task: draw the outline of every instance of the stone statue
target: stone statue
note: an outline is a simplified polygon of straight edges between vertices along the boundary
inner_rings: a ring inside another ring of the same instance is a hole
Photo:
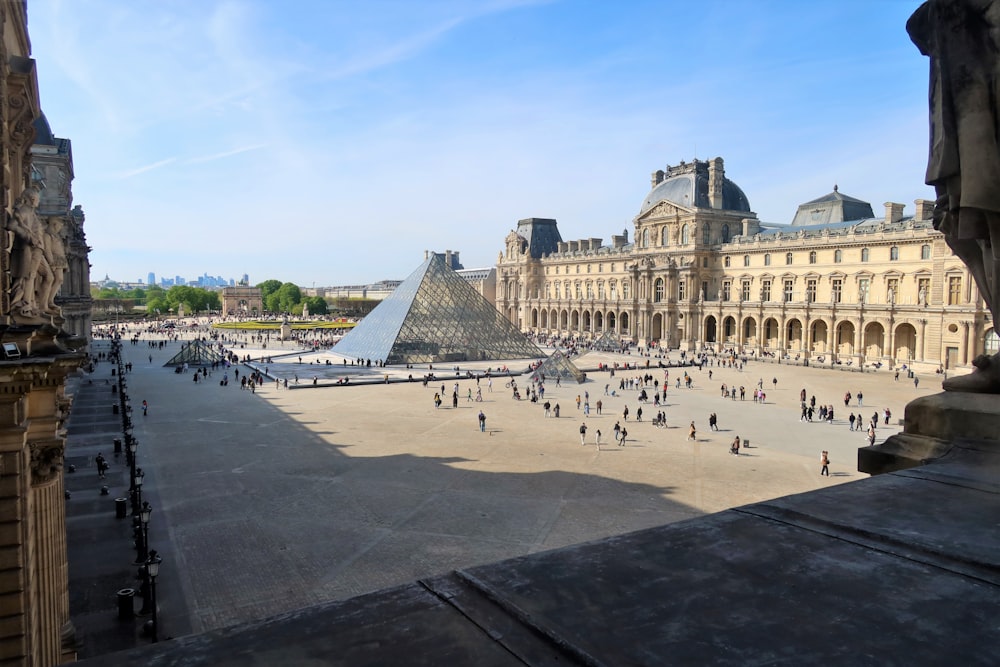
[[[995,94],[1000,82],[1000,0],[928,0],[915,11],[905,27],[921,53],[930,57],[930,153],[925,181],[936,189],[934,227],[943,233],[950,248],[968,267],[991,313],[994,325],[999,323],[1000,269],[1000,143],[996,129],[1000,124],[1000,103]],[[978,357],[972,362],[977,370],[969,375],[946,379],[943,384],[944,390],[989,393],[1000,393],[1000,355]]]
[[[64,221],[62,217],[53,216],[48,219],[48,223],[44,230],[45,256],[52,274],[52,278],[44,293],[39,292],[39,303],[48,313],[59,313],[59,308],[55,303],[55,297],[59,292],[69,267],[69,263],[66,253],[66,245]]]
[[[39,201],[39,190],[33,186],[26,189],[18,198],[8,224],[8,231],[14,236],[9,240],[11,251],[11,275],[10,298],[13,318],[24,323],[37,323],[45,320],[40,318],[48,309],[44,300],[55,278],[49,263],[44,226],[37,213]]]

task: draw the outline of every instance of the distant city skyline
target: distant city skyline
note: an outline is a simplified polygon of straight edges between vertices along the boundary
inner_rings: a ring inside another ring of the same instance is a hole
[[[652,0],[610,3],[557,0],[430,0],[417,3],[236,0],[178,0],[168,3],[130,3],[113,0],[38,1],[27,5],[43,110],[55,134],[73,140],[74,202],[84,208],[93,275],[144,276],[150,266],[169,266],[180,275],[198,275],[204,265],[234,277],[245,267],[301,285],[369,284],[389,276],[406,276],[422,262],[422,249],[460,248],[467,266],[494,266],[505,236],[524,217],[556,218],[567,238],[609,238],[629,228],[650,186],[649,174],[669,164],[720,156],[762,222],[789,223],[801,203],[823,196],[837,184],[842,193],[873,203],[902,202],[912,214],[914,199],[935,199],[923,182],[927,156],[927,61],[909,41],[904,24],[921,0],[844,0],[835,3],[753,2],[664,3]]]

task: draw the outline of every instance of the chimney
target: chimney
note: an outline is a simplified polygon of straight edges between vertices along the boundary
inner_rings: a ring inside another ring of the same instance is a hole
[[[453,268],[452,261],[451,250],[446,250],[444,255],[445,265],[449,268]]]
[[[709,161],[709,178],[708,183],[710,207],[714,209],[723,209],[723,194],[724,172],[723,160],[720,156]]]
[[[664,180],[665,174],[663,170],[657,170],[651,174],[651,188],[654,188]]]
[[[902,217],[904,208],[904,204],[889,202],[884,203],[885,209],[885,223],[894,223],[899,221]]]
[[[914,220],[929,220],[933,219],[934,201],[922,199],[917,199],[915,202],[915,211]]]
[[[742,236],[746,237],[750,237],[752,233],[751,232],[751,226],[752,220],[747,218],[743,218],[741,222],[742,222]]]
[[[569,240],[569,249],[571,252],[575,252],[579,250],[580,246],[579,241],[575,240],[571,240],[570,242]]]

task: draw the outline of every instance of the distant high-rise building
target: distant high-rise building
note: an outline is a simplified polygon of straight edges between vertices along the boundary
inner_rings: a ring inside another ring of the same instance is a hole
[[[187,284],[187,283],[186,279],[180,276],[175,276],[174,283],[175,281],[175,285],[182,286]]]
[[[156,284],[156,277],[154,272],[150,272],[148,275],[147,280],[147,284],[151,286]]]

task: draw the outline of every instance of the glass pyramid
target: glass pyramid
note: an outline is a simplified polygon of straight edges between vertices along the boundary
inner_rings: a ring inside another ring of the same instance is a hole
[[[440,255],[432,254],[414,272],[336,345],[335,352],[350,357],[383,361],[388,364],[482,361],[544,358],[544,354],[455,271],[447,267]]]
[[[605,331],[602,335],[593,342],[590,347],[591,350],[609,352],[617,352],[621,351],[621,340],[619,335],[613,331]]]
[[[580,370],[560,351],[556,349],[532,374],[532,378],[536,380],[548,382],[554,381],[556,377],[566,381],[574,380],[578,383],[583,383],[586,379],[586,373]]]
[[[215,362],[220,362],[224,361],[222,353],[210,343],[199,340],[195,340],[190,343],[185,345],[177,354],[164,364],[166,366],[179,366],[186,363],[190,366],[208,366]]]

